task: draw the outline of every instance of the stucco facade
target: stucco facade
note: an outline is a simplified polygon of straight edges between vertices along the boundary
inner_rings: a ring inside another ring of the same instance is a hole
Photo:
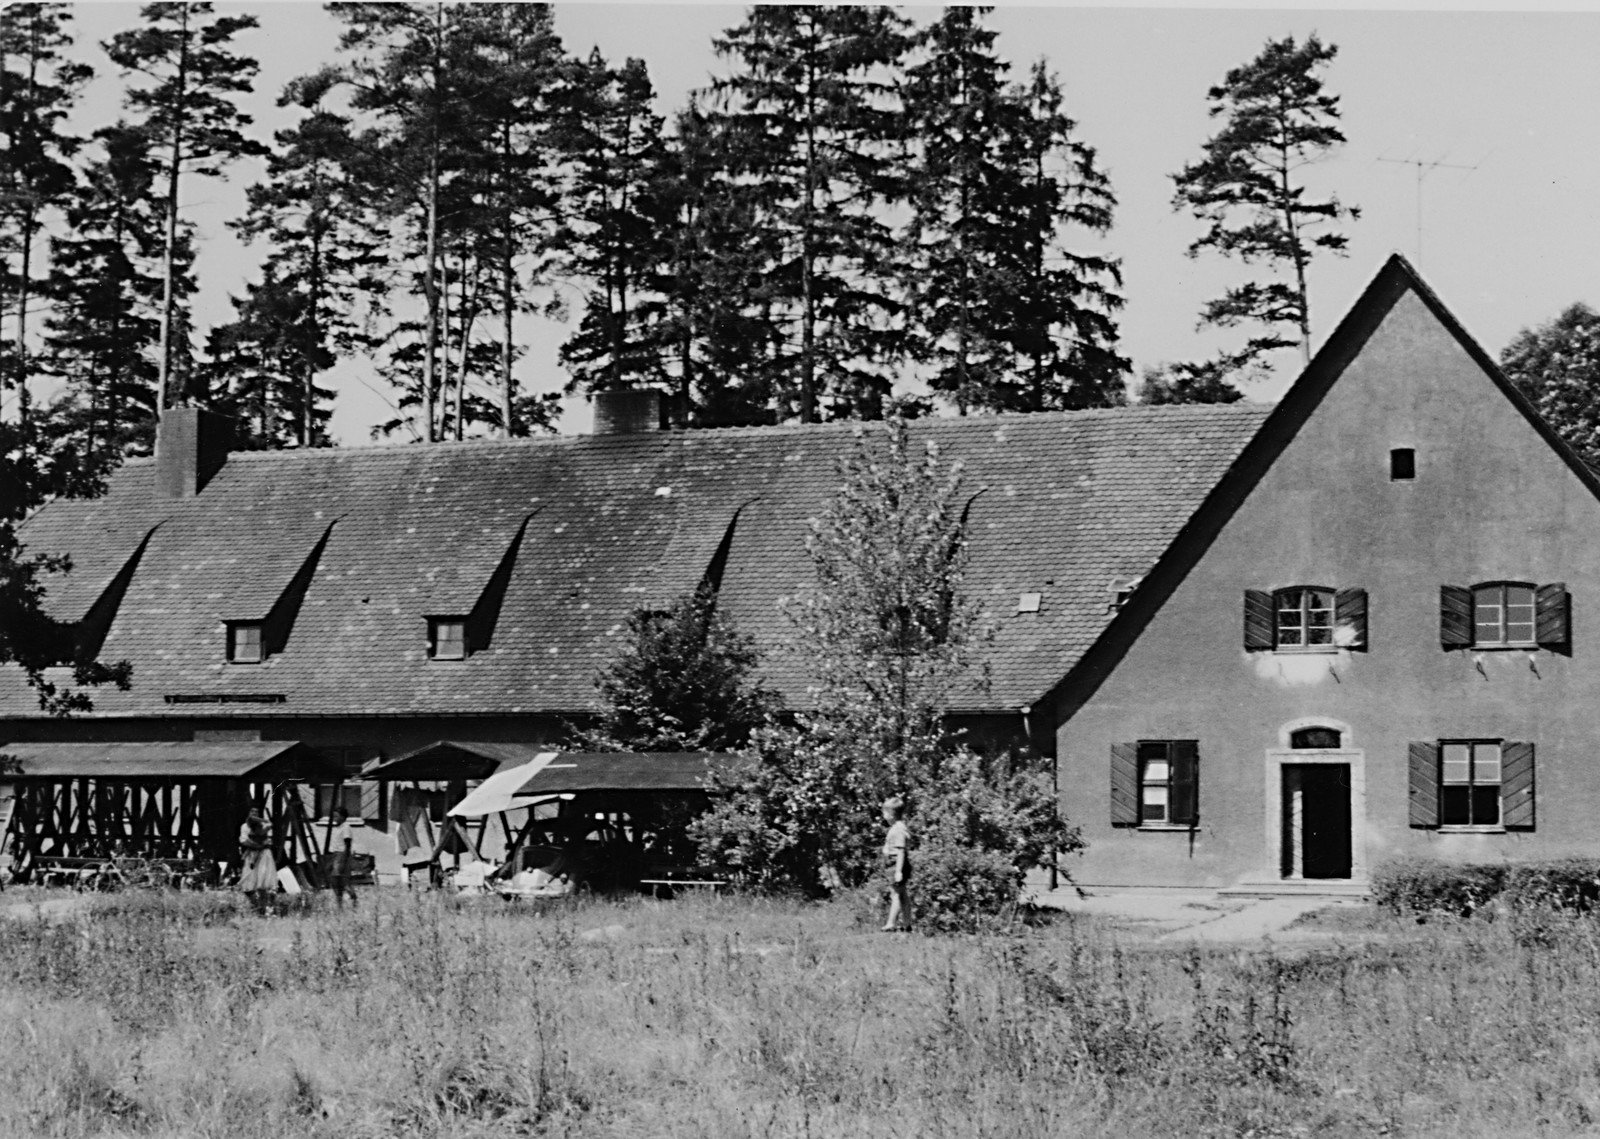
[[[1349,869],[1319,876],[1361,881],[1383,859],[1406,853],[1495,862],[1594,851],[1600,807],[1600,505],[1592,481],[1529,413],[1478,349],[1407,270],[1387,271],[1262,430],[1260,455],[1243,457],[1233,485],[1227,480],[1150,580],[1155,592],[1096,650],[1104,655],[1058,689],[1056,743],[1063,799],[1089,846],[1072,871],[1080,882],[1222,887],[1283,882],[1309,871],[1305,810],[1349,829]],[[1483,826],[1420,825],[1412,757],[1449,739],[1531,742],[1532,786],[1517,788],[1519,806]],[[1567,647],[1443,648],[1440,587],[1497,582],[1565,583],[1571,631]],[[1297,585],[1366,591],[1366,644],[1360,647],[1247,649],[1242,633],[1245,590],[1278,591]],[[1193,818],[1181,825],[1113,823],[1114,749],[1163,740],[1197,741]],[[1294,748],[1296,728],[1335,728],[1319,749]],[[1415,477],[1395,478],[1391,455],[1412,450]]]

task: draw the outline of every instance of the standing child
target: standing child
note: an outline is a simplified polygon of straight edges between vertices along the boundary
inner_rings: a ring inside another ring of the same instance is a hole
[[[889,909],[886,922],[882,929],[886,932],[910,928],[910,914],[908,892],[910,872],[909,851],[910,839],[909,830],[904,819],[905,807],[903,798],[896,796],[885,801],[882,809],[884,821],[889,825],[883,848],[884,863],[890,874]]]
[[[253,806],[240,832],[241,868],[239,888],[249,899],[258,913],[264,913],[278,887],[276,864],[271,846],[271,827],[260,806]]]
[[[346,808],[337,805],[333,812],[332,820],[334,824],[329,841],[330,884],[339,908],[343,908],[345,895],[349,897],[352,907],[356,906],[356,896],[351,883],[353,868],[353,844],[354,834]]]

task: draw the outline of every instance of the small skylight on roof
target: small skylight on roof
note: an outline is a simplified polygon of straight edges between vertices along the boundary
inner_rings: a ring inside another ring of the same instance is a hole
[[[1017,613],[1036,613],[1040,611],[1043,593],[1033,592],[1019,594]]]
[[[656,489],[654,493],[656,497],[670,497],[672,493],[672,489],[671,486],[661,486]]]

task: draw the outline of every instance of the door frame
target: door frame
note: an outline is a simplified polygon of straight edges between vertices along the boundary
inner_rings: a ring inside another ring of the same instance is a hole
[[[1325,719],[1288,724],[1282,734],[1283,747],[1267,749],[1265,756],[1265,877],[1270,881],[1300,881],[1283,877],[1281,860],[1284,838],[1283,770],[1286,765],[1348,765],[1350,773],[1351,853],[1351,877],[1347,879],[1313,879],[1308,881],[1365,883],[1367,872],[1364,750],[1345,747],[1334,749],[1289,749],[1287,745],[1289,730],[1307,726],[1341,726]],[[1340,738],[1348,739],[1348,729],[1343,729]]]

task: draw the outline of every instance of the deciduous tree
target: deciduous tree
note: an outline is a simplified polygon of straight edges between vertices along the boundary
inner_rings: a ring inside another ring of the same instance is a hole
[[[1215,362],[1164,364],[1148,368],[1144,372],[1137,396],[1139,402],[1145,404],[1230,403],[1243,399],[1243,393],[1228,380],[1226,367]]]
[[[639,609],[629,615],[624,647],[596,680],[605,710],[597,726],[587,738],[587,745],[634,751],[732,751],[744,747],[755,730],[777,709],[777,696],[759,677],[759,654],[751,640],[737,632],[718,608],[715,592],[705,588],[680,598],[665,610]]]
[[[1600,472],[1600,315],[1583,303],[1573,304],[1545,325],[1520,331],[1505,348],[1500,361],[1502,368],[1562,438],[1590,465]]]
[[[832,885],[857,886],[872,876],[880,831],[878,805],[888,793],[902,793],[925,818],[931,876],[918,877],[918,896],[931,898],[948,919],[964,923],[1016,898],[1023,869],[1044,859],[1051,848],[1073,850],[1079,839],[1065,823],[1038,763],[975,756],[944,725],[955,685],[984,685],[983,654],[989,622],[962,586],[967,558],[966,515],[974,496],[963,484],[960,464],[947,462],[932,441],[915,441],[904,419],[892,418],[880,428],[860,428],[854,446],[839,461],[840,488],[812,525],[806,546],[816,572],[815,587],[786,601],[800,661],[816,680],[793,723],[756,733],[752,760],[729,775],[729,793],[696,828],[708,851],[749,880],[820,890]]]

